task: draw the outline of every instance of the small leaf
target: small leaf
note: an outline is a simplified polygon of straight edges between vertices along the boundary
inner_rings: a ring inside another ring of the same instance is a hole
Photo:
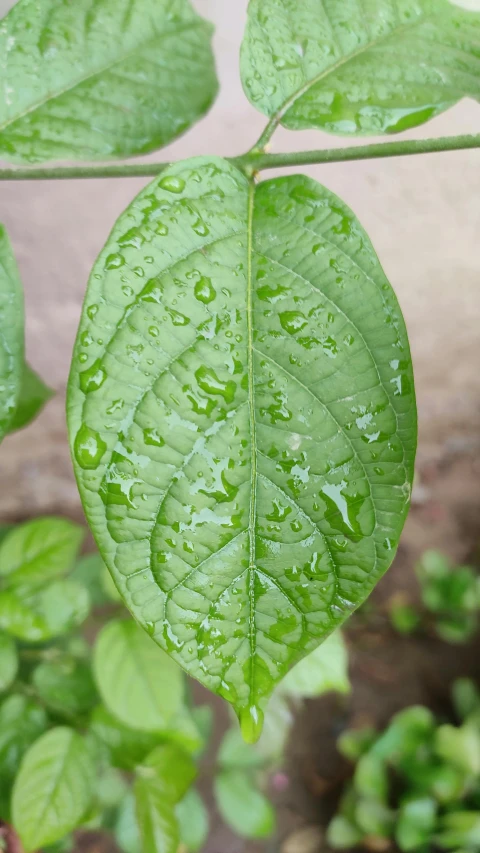
[[[273,808],[268,799],[259,791],[255,788],[249,775],[240,770],[223,770],[216,776],[214,784],[215,796],[218,808],[223,819],[231,828],[234,832],[244,838],[255,839],[267,838],[273,833],[275,826],[275,816]]]
[[[3,541],[0,546],[0,577],[5,578],[9,586],[30,583],[38,583],[67,573],[71,567],[77,554],[84,536],[84,530],[66,519],[53,517],[43,517],[22,524],[14,528]]]
[[[180,841],[186,848],[189,853],[195,853],[203,849],[208,836],[209,826],[209,819],[208,812],[200,795],[194,788],[188,790],[185,796],[178,804],[175,810],[180,832]]]
[[[436,817],[437,807],[435,801],[428,797],[418,797],[409,800],[402,805],[399,812],[395,832],[395,839],[400,849],[406,853],[420,849],[426,845],[427,849],[436,825]]]
[[[17,585],[0,593],[0,629],[20,640],[31,642],[43,642],[67,633],[80,625],[86,618],[89,612],[90,604],[87,590],[70,579],[61,579],[35,589],[28,585]]]
[[[136,729],[153,732],[167,729],[173,718],[182,709],[184,689],[183,674],[177,665],[163,653],[141,628],[132,621],[112,621],[102,629],[96,643],[94,653],[94,670],[99,691],[108,709],[126,725]]]
[[[303,0],[300,9],[295,0],[250,0],[246,33],[241,52],[241,72],[244,89],[251,102],[266,115],[274,116],[290,129],[317,128],[339,134],[375,134],[400,132],[421,124],[450,107],[466,96],[480,100],[480,70],[476,61],[480,29],[480,15],[465,11],[444,0],[420,0],[414,4],[394,4],[387,0],[352,0],[347,8],[321,0]]]
[[[18,694],[12,694],[0,705],[0,791],[4,794],[9,792],[9,788],[17,772],[21,759],[28,748],[45,730],[47,726],[47,717],[43,708],[37,703]],[[2,819],[8,819],[8,815],[2,814]]]
[[[383,760],[374,753],[370,752],[360,757],[355,770],[354,781],[355,788],[359,795],[366,798],[386,802],[388,798],[388,781],[387,770]]]
[[[23,759],[14,787],[12,805],[13,822],[27,853],[47,844],[54,843],[80,824],[90,804],[95,776],[95,770],[87,747],[82,737],[69,728],[58,727],[43,735],[30,749]]]
[[[336,849],[350,849],[356,846],[362,839],[362,834],[352,821],[342,815],[336,815],[329,824],[327,834],[327,840],[330,846]]]
[[[198,158],[174,165],[142,192],[118,221],[91,275],[69,380],[68,411],[70,440],[82,501],[102,555],[129,609],[160,645],[192,675],[235,705],[246,739],[258,738],[268,697],[288,670],[316,647],[360,604],[391,563],[408,508],[416,439],[416,414],[408,342],[399,307],[367,236],[350,210],[322,186],[304,176],[289,176],[253,185],[233,166],[220,158]],[[141,249],[123,239],[135,227],[144,239]]]
[[[74,718],[84,714],[94,706],[98,698],[90,666],[87,664],[65,656],[58,660],[46,661],[37,666],[33,673],[32,682],[40,698],[48,708],[60,715]]]
[[[136,730],[123,724],[103,706],[98,706],[93,712],[91,724],[92,731],[109,750],[110,758],[113,765],[121,769],[132,770],[145,759],[148,754],[159,744],[160,738],[158,734]]]
[[[348,676],[348,653],[341,632],[336,630],[332,635],[325,640],[317,649],[306,657],[291,670],[280,684],[278,688],[282,695],[286,695],[296,698],[313,698],[326,692],[331,691],[347,694],[350,690],[350,684]]]
[[[120,808],[114,830],[115,840],[120,849],[126,853],[143,853],[141,839],[135,812],[135,799],[132,793],[125,797],[123,804]]]
[[[20,393],[14,414],[9,426],[9,433],[22,429],[31,423],[40,413],[44,406],[48,401],[54,395],[54,391],[47,387],[41,379],[26,362],[23,367],[23,372]]]
[[[20,397],[24,356],[24,316],[23,293],[18,271],[10,243],[4,227],[0,225],[0,442],[9,430]]]
[[[70,575],[71,578],[79,582],[88,590],[91,602],[94,607],[99,607],[111,602],[112,598],[108,595],[104,585],[104,573],[106,570],[105,565],[101,557],[97,552],[80,557]]]
[[[6,635],[0,634],[0,692],[7,690],[15,678],[18,668],[18,656],[16,646],[12,639]]]
[[[191,759],[174,747],[163,746],[155,749],[137,771],[137,777],[134,786],[137,819],[142,839],[142,853],[176,853],[179,840],[179,831],[175,811],[176,804],[180,801],[195,778],[196,769]]]
[[[92,5],[91,0],[77,0],[73,3],[60,3],[56,0],[19,0],[0,24],[0,53],[5,59],[0,70],[0,89],[6,94],[0,104],[0,158],[20,162],[34,162],[63,159],[89,160],[125,157],[153,150],[171,141],[205,113],[213,101],[217,88],[213,57],[210,45],[212,27],[195,13],[188,0],[108,0]]]

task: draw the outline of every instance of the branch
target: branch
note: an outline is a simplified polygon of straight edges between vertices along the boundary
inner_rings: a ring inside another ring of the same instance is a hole
[[[418,140],[396,140],[391,142],[311,151],[287,153],[268,153],[255,149],[241,156],[227,159],[233,164],[248,174],[268,169],[302,166],[371,159],[376,159],[480,148],[480,134]],[[29,180],[49,180],[91,178],[153,177],[161,173],[170,163],[146,163],[142,164],[97,165],[27,168],[8,168],[0,169],[0,180],[12,181]]]

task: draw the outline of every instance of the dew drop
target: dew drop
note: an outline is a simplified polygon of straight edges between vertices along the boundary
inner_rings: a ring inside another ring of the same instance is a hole
[[[260,737],[263,728],[264,716],[263,712],[255,705],[250,705],[239,710],[238,715],[242,735],[245,742],[249,744],[256,743]]]
[[[167,175],[160,180],[159,185],[162,189],[172,193],[179,194],[184,190],[185,186],[185,181],[177,176]]]
[[[82,469],[93,470],[97,468],[107,448],[106,443],[101,439],[100,434],[87,426],[83,424],[76,436],[74,443],[74,453],[76,461]]]
[[[195,283],[194,292],[196,299],[206,304],[208,304],[214,300],[216,295],[216,292],[212,285],[211,279],[203,276]]]

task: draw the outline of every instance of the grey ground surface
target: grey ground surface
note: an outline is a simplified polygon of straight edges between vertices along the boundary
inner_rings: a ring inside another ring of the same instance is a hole
[[[478,236],[480,232],[480,150],[401,159],[318,166],[305,170],[339,195],[352,207],[369,233],[400,300],[409,329],[416,371],[420,421],[420,456],[437,455],[446,442],[475,443],[480,432],[480,264]],[[9,228],[24,283],[27,309],[27,348],[29,360],[58,393],[37,422],[28,429],[8,439],[2,447],[0,462],[0,519],[23,517],[38,512],[60,511],[77,515],[80,508],[68,454],[64,413],[64,395],[71,352],[88,273],[117,216],[148,180],[125,179],[52,182],[1,183],[0,188],[0,220]],[[238,53],[248,0],[196,0],[197,9],[216,23],[215,48],[221,85],[220,95],[209,115],[176,143],[150,159],[182,158],[202,153],[235,154],[247,149],[258,136],[265,120],[249,104],[242,91],[238,71]],[[480,106],[466,101],[409,136],[450,134],[479,131]],[[338,146],[344,141],[319,132],[289,132],[281,129],[274,141],[275,150]],[[2,15],[12,5],[10,0],[0,0]]]

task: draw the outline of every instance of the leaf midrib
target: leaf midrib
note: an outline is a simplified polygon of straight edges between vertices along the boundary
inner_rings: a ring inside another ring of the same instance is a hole
[[[139,43],[131,50],[127,52],[121,57],[106,65],[93,71],[74,81],[64,88],[54,93],[48,93],[25,110],[0,125],[0,133],[36,110],[72,91],[92,79],[111,70],[112,68],[125,62],[132,56],[142,49],[146,49],[167,37],[181,33],[197,27],[205,23],[200,17],[187,23],[180,27],[170,29],[157,34],[145,42]]]
[[[254,374],[254,334],[253,311],[253,277],[252,273],[253,253],[253,223],[255,196],[255,185],[252,179],[249,184],[247,228],[247,349],[248,397],[251,455],[250,501],[248,530],[249,534],[249,561],[247,581],[250,608],[249,613],[250,676],[250,685],[251,695],[254,691],[254,662],[256,647],[255,618],[256,542],[257,508],[257,445]]]
[[[399,27],[395,28],[388,33],[370,41],[346,56],[340,58],[337,62],[320,72],[292,94],[274,114],[271,120],[276,125],[281,122],[287,113],[303,95],[307,94],[309,90],[323,80],[334,74],[341,68],[360,56],[388,41],[391,38],[395,37],[416,26],[428,20],[430,16],[425,15]]]

